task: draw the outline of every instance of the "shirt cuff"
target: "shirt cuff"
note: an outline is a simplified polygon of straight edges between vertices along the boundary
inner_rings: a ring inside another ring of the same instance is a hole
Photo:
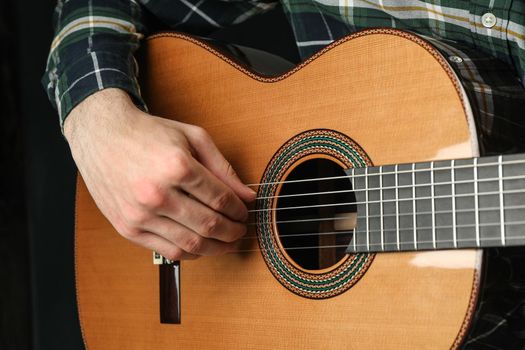
[[[139,85],[136,78],[138,69],[137,63],[131,53],[127,58],[117,54],[106,52],[91,52],[91,53],[81,57],[73,63],[68,64],[61,74],[56,80],[54,88],[54,99],[59,115],[62,132],[64,122],[71,110],[86,98],[96,92],[108,88],[119,88],[127,92],[133,100],[136,105],[143,110],[148,111],[146,105],[141,97]]]

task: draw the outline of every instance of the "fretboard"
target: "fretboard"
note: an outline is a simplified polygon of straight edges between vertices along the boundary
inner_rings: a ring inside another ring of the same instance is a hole
[[[445,161],[429,162],[349,169],[347,173],[351,176],[357,204],[357,225],[351,242],[347,249],[348,253],[361,252],[404,251],[525,245],[525,154],[520,154]]]

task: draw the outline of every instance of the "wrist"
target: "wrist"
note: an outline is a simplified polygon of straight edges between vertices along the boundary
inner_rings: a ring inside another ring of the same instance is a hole
[[[65,120],[63,127],[64,135],[70,145],[76,138],[77,130],[83,130],[89,133],[92,127],[99,128],[104,128],[107,122],[117,122],[117,119],[128,118],[136,114],[132,112],[139,111],[125,90],[114,88],[110,88],[98,91],[89,96],[75,107],[71,111]]]

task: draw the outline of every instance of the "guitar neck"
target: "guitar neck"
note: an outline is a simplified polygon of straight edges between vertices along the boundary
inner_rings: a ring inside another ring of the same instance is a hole
[[[466,159],[350,169],[348,173],[352,177],[357,209],[357,225],[351,242],[347,249],[348,253],[362,252],[403,251],[512,246],[525,244],[525,154],[519,154]]]

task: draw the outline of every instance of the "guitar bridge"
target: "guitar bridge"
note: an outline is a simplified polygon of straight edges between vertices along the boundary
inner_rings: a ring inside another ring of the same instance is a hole
[[[159,281],[160,303],[160,322],[166,324],[181,324],[181,301],[180,297],[181,293],[180,286],[180,265],[179,261],[174,261],[167,259],[156,252],[153,252],[153,261],[154,265],[159,265]]]
[[[153,252],[153,264],[156,265],[171,265],[175,263],[175,261],[170,260],[164,257],[158,253],[157,252]]]

